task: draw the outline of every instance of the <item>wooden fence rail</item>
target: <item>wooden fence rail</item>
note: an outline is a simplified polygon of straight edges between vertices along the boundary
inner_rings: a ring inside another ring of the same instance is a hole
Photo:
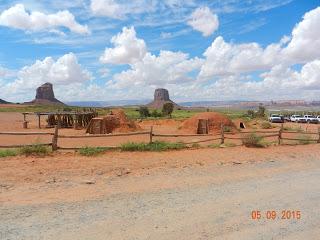
[[[64,150],[78,150],[84,147],[64,147],[58,145],[58,140],[61,138],[67,139],[66,138],[72,139],[79,138],[108,138],[126,136],[145,135],[149,135],[149,143],[153,143],[155,137],[175,137],[173,138],[182,137],[182,138],[189,137],[195,137],[199,138],[203,137],[207,137],[208,139],[199,140],[187,142],[184,144],[192,144],[213,141],[220,140],[220,144],[224,144],[226,140],[242,140],[246,139],[248,134],[256,134],[262,138],[277,137],[279,146],[283,140],[301,141],[308,142],[315,142],[320,143],[320,128],[318,128],[318,132],[285,131],[284,132],[283,127],[276,131],[264,131],[260,130],[254,131],[240,131],[235,133],[225,132],[223,124],[222,124],[220,133],[215,135],[213,134],[158,134],[153,132],[153,127],[151,127],[149,131],[136,132],[128,133],[106,134],[84,135],[59,135],[59,130],[58,126],[55,126],[54,132],[0,132],[0,135],[26,136],[35,135],[47,135],[52,136],[52,143],[37,143],[37,145],[46,146],[51,146],[53,151],[55,151],[59,149]],[[316,135],[319,137],[317,139],[311,138],[306,138],[306,139],[294,137],[284,137],[283,134],[295,134],[312,135]],[[0,148],[19,148],[29,146],[35,146],[33,145],[27,144],[25,145],[14,145],[6,146],[0,145]],[[107,148],[118,149],[120,146],[106,146],[100,148]]]

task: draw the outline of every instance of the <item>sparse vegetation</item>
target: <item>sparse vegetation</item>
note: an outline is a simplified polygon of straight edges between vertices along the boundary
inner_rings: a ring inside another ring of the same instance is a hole
[[[79,150],[79,154],[85,156],[95,156],[105,152],[110,149],[106,148],[100,147],[84,147],[80,149]]]
[[[262,122],[260,126],[261,126],[262,129],[269,129],[273,128],[272,124],[268,122]]]
[[[251,110],[253,109],[248,110],[246,114],[243,115],[243,117],[250,118],[250,119],[259,118],[265,118],[266,116],[266,109],[263,105],[259,105],[258,109],[257,111]]]
[[[50,151],[49,151],[48,147],[44,146],[40,144],[35,144],[31,146],[25,146],[19,149],[20,154],[28,156],[33,155],[39,156],[43,156],[48,155]]]
[[[201,148],[201,145],[198,143],[194,143],[190,146],[193,148]]]
[[[286,131],[290,131],[303,132],[303,128],[302,130],[301,126],[297,127],[294,127],[284,126],[283,130]]]
[[[156,141],[152,143],[139,143],[129,142],[121,145],[120,149],[122,150],[120,151],[160,151],[173,150],[177,150],[186,148],[186,145],[183,143],[172,143],[160,141]]]
[[[298,143],[304,145],[306,145],[312,143],[311,139],[312,140],[311,136],[307,135],[299,135],[298,138],[299,139]]]
[[[209,144],[208,147],[211,148],[218,148],[222,145],[218,143],[213,143],[215,144]]]
[[[18,154],[17,150],[0,150],[0,158],[14,156],[18,155]]]
[[[266,143],[263,141],[263,137],[261,136],[259,136],[255,133],[251,133],[246,135],[242,141],[244,146],[249,147],[255,147],[259,148],[266,147]]]
[[[238,146],[234,143],[225,143],[224,146],[229,147],[233,147]]]

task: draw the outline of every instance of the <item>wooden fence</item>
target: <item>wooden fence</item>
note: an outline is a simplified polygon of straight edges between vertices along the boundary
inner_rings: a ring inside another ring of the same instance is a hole
[[[30,136],[31,135],[37,136],[38,135],[48,135],[52,136],[52,141],[49,143],[37,143],[37,145],[47,146],[51,146],[53,151],[60,150],[78,150],[84,147],[63,147],[58,145],[58,139],[100,138],[106,138],[127,136],[144,135],[149,136],[149,143],[153,143],[155,137],[160,138],[178,138],[195,137],[199,138],[206,137],[207,139],[200,140],[189,142],[183,142],[186,144],[193,144],[214,141],[220,140],[220,144],[224,144],[226,140],[237,140],[242,141],[246,139],[249,134],[255,134],[263,138],[277,137],[278,145],[282,144],[282,140],[296,141],[313,142],[320,143],[320,128],[318,128],[318,132],[284,131],[283,124],[280,129],[276,130],[265,130],[250,131],[230,132],[226,132],[222,125],[220,133],[215,135],[211,134],[158,134],[153,131],[153,127],[151,127],[149,131],[136,132],[128,133],[106,134],[80,135],[59,135],[59,130],[58,126],[55,126],[54,132],[50,133],[46,132],[0,132],[0,135]],[[305,139],[294,137],[284,137],[283,134],[289,134],[310,135],[317,136],[317,138],[305,138]],[[28,146],[33,146],[32,144],[26,145],[16,145],[4,146],[0,144],[0,148],[18,148]],[[104,146],[104,148],[120,148],[117,146]]]

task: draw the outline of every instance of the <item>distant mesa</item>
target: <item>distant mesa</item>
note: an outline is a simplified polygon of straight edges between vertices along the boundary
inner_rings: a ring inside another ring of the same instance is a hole
[[[45,105],[65,105],[65,104],[55,98],[53,89],[53,85],[50,83],[46,83],[37,88],[36,92],[36,96],[34,100],[30,102],[28,102],[28,104]]]
[[[154,99],[151,103],[147,104],[147,107],[158,109],[161,109],[165,103],[169,102],[173,104],[175,109],[179,108],[183,108],[177,104],[172,101],[169,97],[169,93],[167,89],[159,88],[155,90],[154,95]]]

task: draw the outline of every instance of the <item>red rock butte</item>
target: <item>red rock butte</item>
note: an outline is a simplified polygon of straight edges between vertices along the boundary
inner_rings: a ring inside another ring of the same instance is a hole
[[[177,104],[170,100],[169,93],[167,89],[159,88],[155,90],[154,95],[154,99],[151,103],[147,104],[147,108],[148,107],[156,109],[160,109],[162,108],[164,104],[169,102],[173,104],[175,109],[179,108],[183,108]]]
[[[53,85],[50,83],[46,83],[37,88],[36,92],[36,96],[34,100],[30,102],[27,103],[29,104],[46,105],[63,105],[65,104],[55,98],[53,89]]]

